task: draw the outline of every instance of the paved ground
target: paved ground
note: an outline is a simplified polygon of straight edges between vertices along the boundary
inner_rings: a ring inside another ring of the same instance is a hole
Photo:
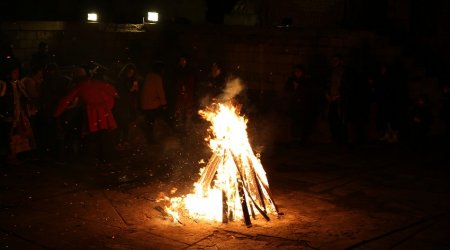
[[[138,147],[117,154],[113,166],[100,168],[82,161],[64,165],[57,165],[50,162],[29,163],[15,167],[1,168],[0,187],[0,247],[12,249],[89,249],[330,249],[450,249],[450,207],[449,160],[439,147],[431,147],[425,152],[414,152],[402,145],[374,145],[350,150],[341,150],[331,145],[319,144],[306,147],[275,146],[263,153],[263,164],[266,169],[274,198],[284,215],[278,218],[273,216],[271,221],[256,220],[251,228],[246,228],[243,222],[225,224],[185,221],[183,225],[166,220],[155,207],[159,205],[156,200],[160,192],[167,192],[173,187],[177,187],[181,193],[189,189],[197,177],[197,160],[208,156],[209,152],[196,143],[190,143],[171,138],[162,144],[148,147]]]

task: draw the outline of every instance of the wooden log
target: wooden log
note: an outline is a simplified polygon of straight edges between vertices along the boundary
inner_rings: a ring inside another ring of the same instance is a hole
[[[246,190],[249,195],[250,200],[252,201],[255,206],[255,207],[260,213],[267,221],[270,221],[270,219],[265,211],[263,211],[253,199],[246,185],[242,185]],[[241,164],[240,161],[237,160],[235,155],[230,151],[229,152],[233,158],[234,161],[238,170],[238,179],[243,180],[243,176],[241,171],[241,167],[239,165]]]
[[[266,191],[269,197],[272,204],[273,204],[276,211],[278,215],[283,215],[283,213],[279,211],[279,210],[273,198],[273,195],[272,195],[270,190],[268,186],[266,185],[261,181],[260,182]]]
[[[241,206],[242,208],[244,221],[247,227],[252,227],[252,223],[251,222],[248,208],[246,198],[245,192],[243,186],[242,180],[238,177],[238,190]]]
[[[228,209],[227,198],[226,194],[224,190],[222,190],[222,222],[224,223],[228,223]]]
[[[282,215],[283,213],[279,211],[278,206],[276,204],[272,194],[269,188],[264,182],[260,180],[260,178],[258,174],[257,175],[255,170],[256,178],[263,188],[267,193],[269,197],[270,202],[273,204],[276,211],[278,215]],[[254,166],[251,167],[254,169]],[[251,161],[251,159],[248,160]],[[262,189],[261,192],[262,194]]]
[[[209,160],[202,174],[199,182],[202,187],[202,188],[205,192],[210,187],[218,168],[218,167],[222,160],[221,156],[215,153],[214,152],[212,156]]]
[[[166,218],[170,216],[161,206],[156,206],[153,208],[162,214],[164,218]]]
[[[226,149],[224,158],[232,157],[233,160],[238,171],[237,172],[239,173],[237,177],[236,176],[237,182],[239,199],[243,213],[243,215],[244,221],[247,227],[252,227],[252,222],[251,224],[250,216],[245,193],[244,188],[245,187],[243,181],[242,176],[240,172],[239,163],[234,155],[231,151],[232,150],[227,150]]]
[[[252,217],[255,221],[256,217],[253,206],[254,206],[253,203],[248,204],[250,205],[250,209]]]
[[[169,215],[161,206],[155,206],[154,209],[161,213],[165,219],[168,217],[170,217],[170,213]],[[186,225],[178,219],[179,218],[171,217],[175,220],[182,225]]]
[[[260,181],[257,175],[253,165],[252,160],[248,157],[247,156],[248,165],[249,163],[250,171],[252,172],[257,190],[257,197],[258,197],[263,210],[266,212],[266,208],[264,200],[264,195],[262,191]]]

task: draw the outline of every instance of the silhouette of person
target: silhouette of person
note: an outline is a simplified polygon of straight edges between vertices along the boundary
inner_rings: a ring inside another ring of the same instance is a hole
[[[118,127],[112,111],[115,104],[115,100],[117,96],[117,92],[114,86],[103,80],[92,78],[86,78],[76,85],[66,96],[62,98],[54,114],[55,117],[60,116],[72,103],[78,99],[81,103],[84,110],[85,120],[82,129],[82,135],[86,136],[85,140],[87,144],[89,156],[96,157],[99,164],[109,164],[112,156],[112,140],[110,132]]]
[[[197,78],[190,66],[187,57],[181,56],[179,59],[178,66],[175,73],[175,86],[176,90],[175,99],[175,117],[177,126],[184,128],[189,127],[192,121],[193,113],[194,115],[196,86]]]
[[[332,62],[332,66],[331,75],[328,85],[326,89],[326,96],[328,103],[328,120],[333,142],[338,144],[342,144],[346,143],[346,128],[345,124],[346,114],[345,92],[346,84],[346,70],[343,55],[337,54],[333,56]]]
[[[162,115],[162,109],[166,109],[167,104],[163,80],[163,67],[164,67],[162,62],[154,62],[150,70],[146,75],[141,89],[140,96],[140,106],[143,113],[146,125],[145,132],[146,130],[146,136],[148,143],[155,143],[156,141],[154,127],[155,122],[158,117]]]
[[[51,57],[49,53],[49,48],[48,44],[44,42],[40,42],[38,45],[38,49],[37,49],[36,53],[33,54],[30,63],[30,68],[36,68],[34,67],[41,68],[45,68],[51,61]]]
[[[114,113],[118,123],[118,126],[116,142],[116,148],[120,150],[124,149],[128,144],[128,134],[130,126],[137,118],[137,110],[139,85],[139,81],[137,75],[137,70],[135,64],[128,63],[120,70],[117,82],[116,82],[115,86],[118,92],[119,97],[114,108]]]

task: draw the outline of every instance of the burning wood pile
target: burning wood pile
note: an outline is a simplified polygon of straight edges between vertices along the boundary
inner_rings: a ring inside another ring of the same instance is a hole
[[[196,220],[203,219],[226,223],[242,219],[248,227],[252,226],[251,218],[255,219],[259,215],[269,222],[271,214],[280,215],[271,193],[266,175],[260,160],[254,153],[250,145],[246,129],[247,120],[239,114],[239,109],[230,102],[226,103],[215,104],[206,109],[199,112],[202,117],[211,123],[209,130],[210,134],[209,145],[212,151],[212,155],[205,167],[200,170],[200,178],[194,185],[194,192],[181,197],[167,198],[171,205],[165,207],[165,212],[181,223],[180,214]]]

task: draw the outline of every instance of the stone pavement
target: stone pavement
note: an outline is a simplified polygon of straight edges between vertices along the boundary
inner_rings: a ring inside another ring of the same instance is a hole
[[[348,151],[338,149],[331,145],[321,144],[299,148],[280,145],[263,154],[262,162],[268,173],[269,182],[276,202],[284,214],[280,217],[272,216],[269,222],[259,219],[253,222],[253,227],[247,228],[242,221],[225,224],[185,220],[183,225],[166,219],[155,207],[160,205],[156,200],[160,192],[168,193],[171,188],[177,187],[180,193],[187,192],[197,177],[197,160],[208,155],[207,151],[191,145],[186,149],[184,143],[173,142],[146,148],[138,148],[118,154],[112,166],[100,167],[84,162],[76,162],[65,165],[57,165],[49,161],[1,168],[0,187],[0,247],[11,249],[220,249],[450,249],[449,182],[449,162],[444,153],[437,147],[424,153],[414,153],[406,147],[399,145],[373,145]]]

